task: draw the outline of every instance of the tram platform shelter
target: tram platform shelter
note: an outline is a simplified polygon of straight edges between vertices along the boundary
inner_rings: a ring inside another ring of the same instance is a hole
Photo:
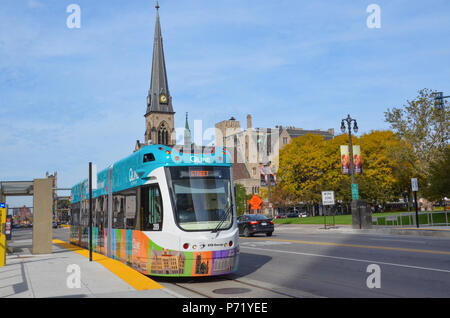
[[[31,181],[0,181],[0,202],[6,203],[6,198],[9,196],[33,196],[33,227],[32,250],[32,254],[47,254],[52,253],[52,232],[53,210],[54,195],[56,180],[56,176],[47,176],[46,178],[34,179]]]

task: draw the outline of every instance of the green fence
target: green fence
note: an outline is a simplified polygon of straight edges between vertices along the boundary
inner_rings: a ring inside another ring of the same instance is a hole
[[[372,217],[373,225],[383,225],[406,226],[416,226],[416,212],[409,212],[407,213],[401,213],[397,215],[391,215]],[[450,226],[449,222],[450,218],[450,211],[432,211],[428,212],[419,212],[419,225],[438,226]]]

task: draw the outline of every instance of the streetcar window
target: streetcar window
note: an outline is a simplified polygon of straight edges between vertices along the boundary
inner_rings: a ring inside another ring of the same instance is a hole
[[[231,227],[233,216],[233,209],[232,207],[230,169],[227,167],[206,167],[192,166],[190,167],[168,167],[168,179],[172,192],[175,205],[175,218],[178,225],[181,229],[188,231],[201,231],[214,230],[220,224],[220,229],[224,230]]]
[[[143,217],[143,226],[145,231],[162,231],[162,223],[163,209],[161,193],[158,185],[156,183],[155,185],[151,185],[142,189],[141,193],[141,197]]]
[[[146,162],[155,161],[155,158],[153,154],[151,153],[146,153],[148,154],[144,154],[143,160],[144,164]]]

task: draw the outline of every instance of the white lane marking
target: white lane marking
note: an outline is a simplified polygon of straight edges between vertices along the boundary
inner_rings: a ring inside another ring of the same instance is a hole
[[[371,260],[357,259],[341,257],[325,255],[298,252],[277,250],[267,249],[253,247],[241,246],[244,248],[256,250],[261,250],[263,251],[285,253],[291,254],[311,256],[329,258],[342,260],[346,260],[360,262],[380,264],[393,266],[410,268],[415,269],[434,271],[441,272],[450,273],[450,270],[439,269],[423,267],[408,265],[383,262]]]
[[[266,246],[283,245],[288,245],[292,244],[291,242],[287,242],[269,241],[255,241],[253,242],[240,242],[240,245],[243,246],[257,247],[258,246]]]

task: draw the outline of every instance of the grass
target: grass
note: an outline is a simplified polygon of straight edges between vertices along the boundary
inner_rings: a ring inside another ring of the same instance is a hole
[[[275,219],[273,220],[275,224],[324,224],[324,216],[311,216],[313,217],[299,218],[293,218]],[[334,218],[336,225],[352,225],[352,214],[347,214],[345,215],[336,215]],[[378,225],[386,225],[386,221],[384,217],[392,215],[398,215],[405,212],[386,212],[382,213],[373,213],[372,216],[378,218]],[[432,211],[436,214],[433,217],[433,223],[446,223],[445,214],[441,211]],[[419,215],[419,224],[427,224],[427,215]],[[409,225],[409,217],[403,215],[402,220],[402,225]],[[326,221],[327,225],[333,224],[333,216],[327,216]],[[387,225],[394,225],[392,221],[387,221]],[[450,212],[447,211],[449,220],[450,222]]]

